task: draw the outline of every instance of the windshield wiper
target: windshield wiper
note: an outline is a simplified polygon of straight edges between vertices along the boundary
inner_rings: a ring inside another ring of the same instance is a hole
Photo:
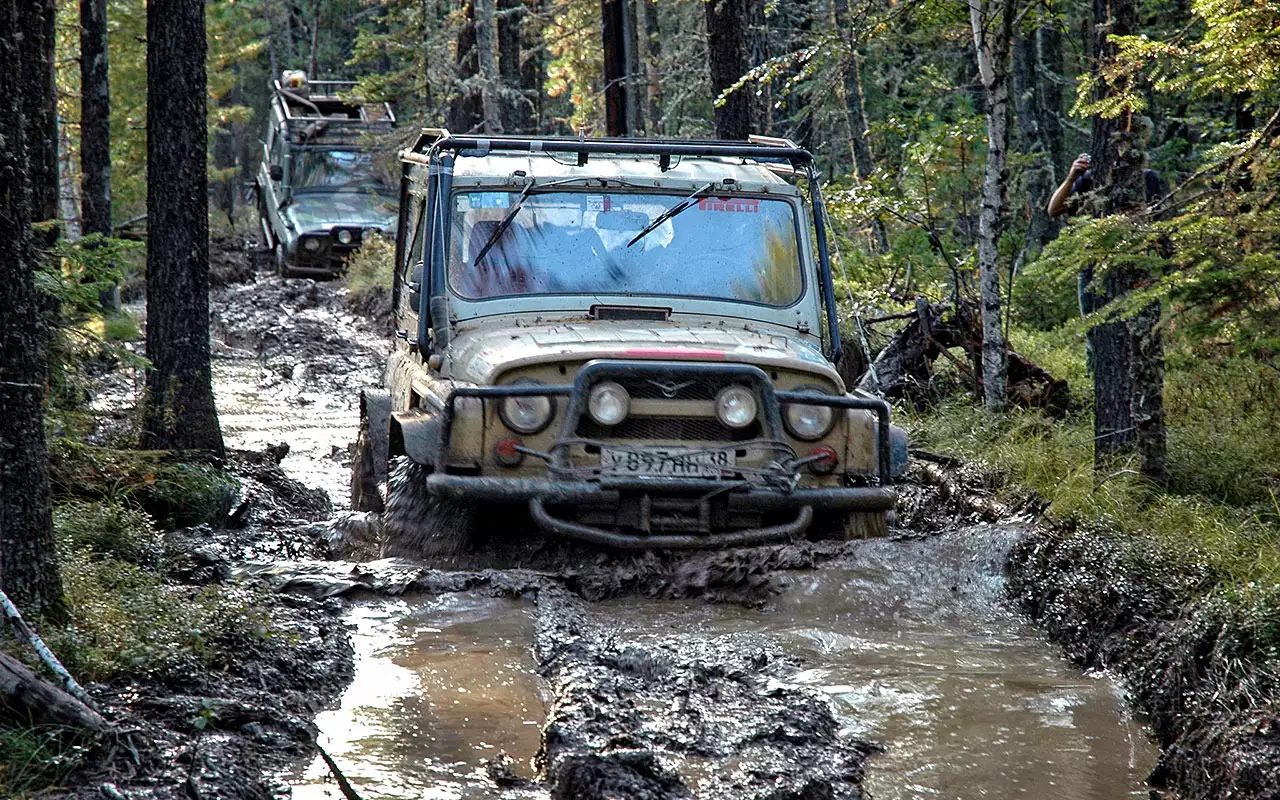
[[[627,243],[628,249],[637,242],[667,221],[691,207],[701,196],[715,186],[714,181],[698,189],[688,197],[667,209]]]
[[[492,248],[499,240],[512,223],[525,201],[531,194],[548,190],[552,188],[580,181],[600,181],[603,186],[609,183],[616,183],[620,185],[628,185],[623,182],[593,177],[572,177],[553,181],[537,186],[531,178],[524,187],[505,217],[500,221],[473,260],[473,266],[478,265],[480,261]]]

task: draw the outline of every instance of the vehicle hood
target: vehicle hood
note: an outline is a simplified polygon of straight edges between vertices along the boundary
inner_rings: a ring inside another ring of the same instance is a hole
[[[526,326],[488,324],[460,330],[450,347],[449,365],[452,379],[485,385],[494,383],[504,371],[533,364],[584,361],[601,358],[636,360],[671,360],[716,363],[746,363],[768,368],[782,368],[810,372],[843,387],[840,376],[816,347],[763,325],[737,323],[683,324],[678,322],[595,321]]]
[[[335,226],[346,226],[366,228],[375,227],[387,232],[393,229],[396,219],[396,209],[392,202],[371,191],[294,192],[291,203],[284,209],[284,214],[299,234],[309,232],[328,231]]]

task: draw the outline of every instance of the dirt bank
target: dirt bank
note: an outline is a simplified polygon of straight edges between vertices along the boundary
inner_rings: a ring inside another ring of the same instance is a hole
[[[1013,550],[1009,564],[1009,590],[1029,616],[1065,647],[1069,656],[1086,667],[1111,669],[1124,677],[1135,706],[1148,716],[1162,746],[1162,755],[1151,781],[1187,799],[1280,797],[1280,653],[1259,640],[1261,634],[1274,636],[1275,621],[1248,619],[1248,609],[1213,590],[1216,580],[1206,568],[1185,557],[1174,559],[1153,546],[1113,532],[1044,526],[1034,531]]]

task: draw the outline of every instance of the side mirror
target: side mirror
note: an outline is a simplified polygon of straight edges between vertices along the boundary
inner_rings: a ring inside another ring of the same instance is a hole
[[[277,182],[282,181],[284,176],[283,167],[278,164],[273,164],[269,166],[269,175],[270,179]]]
[[[421,301],[421,296],[422,282],[424,270],[424,261],[418,261],[413,266],[411,270],[408,286],[408,302],[415,313],[419,312]]]

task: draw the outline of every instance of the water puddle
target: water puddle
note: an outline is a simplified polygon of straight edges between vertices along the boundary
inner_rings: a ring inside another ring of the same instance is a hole
[[[750,631],[766,633],[803,667],[793,680],[828,695],[846,733],[881,743],[887,751],[871,759],[866,787],[877,800],[1046,796],[1061,800],[1109,800],[1148,796],[1144,783],[1157,757],[1142,725],[1129,716],[1120,689],[1108,677],[1084,674],[1063,661],[1057,649],[1001,603],[1002,566],[1015,532],[991,526],[917,542],[869,541],[846,563],[792,576],[793,585],[767,613],[701,603],[616,601],[596,609],[617,615],[620,637],[640,640],[690,636],[712,638]]]
[[[497,791],[485,773],[484,762],[506,752],[517,775],[534,778],[531,761],[539,746],[545,704],[529,647],[533,632],[531,604],[463,593],[418,599],[385,600],[353,605],[348,613],[356,659],[356,675],[335,709],[318,714],[319,740],[365,800],[466,800],[492,797]],[[290,781],[296,800],[343,798],[319,756]],[[509,797],[543,797],[539,793],[521,790],[504,794]]]

